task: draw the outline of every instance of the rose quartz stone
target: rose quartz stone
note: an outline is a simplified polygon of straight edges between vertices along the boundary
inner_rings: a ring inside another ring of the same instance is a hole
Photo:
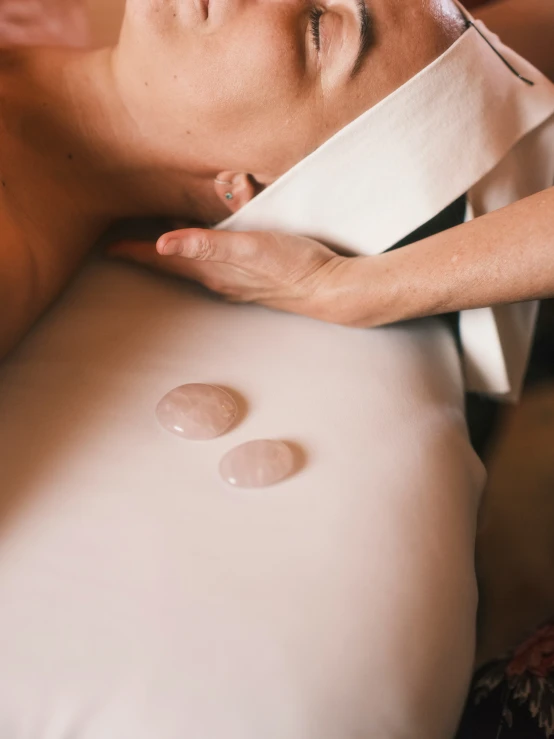
[[[58,45],[83,46],[89,42],[89,20],[86,0],[0,0],[0,45]]]
[[[241,445],[233,449],[224,456],[220,464],[220,474],[226,482],[237,487],[246,488],[258,488],[270,486],[283,480],[293,472],[294,464],[293,454],[289,446],[283,442],[271,440],[256,440]]]
[[[177,435],[190,440],[207,440],[215,438],[226,432],[235,422],[238,412],[237,405],[234,399],[225,391],[218,387],[205,384],[188,384],[177,388],[168,393],[159,403],[157,409],[157,417],[161,425],[167,430]]]

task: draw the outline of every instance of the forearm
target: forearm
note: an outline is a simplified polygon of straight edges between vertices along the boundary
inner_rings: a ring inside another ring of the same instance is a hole
[[[496,212],[414,244],[379,256],[354,258],[344,262],[333,300],[345,323],[361,326],[378,325],[430,315],[554,296],[554,187]]]

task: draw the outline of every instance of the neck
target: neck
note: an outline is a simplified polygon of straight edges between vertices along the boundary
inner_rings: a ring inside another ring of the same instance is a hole
[[[5,92],[1,114],[8,141],[15,141],[17,149],[21,151],[25,170],[47,185],[48,198],[65,201],[71,217],[80,219],[102,229],[115,219],[142,216],[176,216],[192,223],[207,223],[219,220],[224,214],[214,193],[211,178],[216,173],[194,174],[187,171],[187,163],[176,156],[169,161],[157,151],[155,142],[145,139],[138,124],[124,106],[112,73],[112,50],[81,52],[55,49],[18,52],[2,52],[0,59],[0,81]]]

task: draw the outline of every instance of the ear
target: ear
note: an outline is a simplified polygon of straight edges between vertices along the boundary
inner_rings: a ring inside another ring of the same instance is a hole
[[[244,205],[252,199],[263,189],[263,185],[259,184],[250,174],[225,171],[221,171],[214,180],[214,188],[216,193],[219,198],[227,207],[232,214],[241,209]]]

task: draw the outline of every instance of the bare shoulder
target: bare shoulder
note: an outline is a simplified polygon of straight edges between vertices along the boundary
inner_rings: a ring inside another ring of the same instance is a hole
[[[36,279],[33,255],[28,246],[26,235],[6,206],[6,200],[0,191],[0,351],[0,360],[17,341],[28,327],[33,318],[31,306],[33,291]]]
[[[24,64],[28,54],[27,50],[14,47],[4,47],[0,46],[0,89],[5,89],[12,77]]]
[[[20,171],[14,158],[17,148],[12,134],[10,130],[11,126],[10,103],[11,93],[14,83],[15,70],[20,66],[20,53],[16,50],[0,49],[0,253],[4,253],[7,244],[13,246],[17,243],[25,243],[24,232],[15,215],[12,202],[13,171]]]
[[[16,50],[0,49],[0,317],[0,360],[17,342],[27,330],[37,315],[33,305],[37,284],[37,267],[34,254],[30,247],[29,235],[16,205],[18,186],[29,181],[20,162],[18,140],[13,131],[17,129],[17,121],[14,117],[12,102],[14,97],[20,94],[17,89],[18,70],[21,66],[21,54]]]
[[[0,171],[0,290],[5,294],[9,287],[16,288],[15,280],[19,277],[30,277],[32,255],[28,247],[28,239],[25,230],[8,205],[8,200],[3,192],[6,188],[5,182],[1,179],[2,175]],[[21,289],[22,285],[17,286]]]
[[[24,241],[24,232],[11,210],[8,204],[8,199],[5,194],[7,187],[0,167],[0,244],[4,244],[9,243],[13,244],[20,241]]]

